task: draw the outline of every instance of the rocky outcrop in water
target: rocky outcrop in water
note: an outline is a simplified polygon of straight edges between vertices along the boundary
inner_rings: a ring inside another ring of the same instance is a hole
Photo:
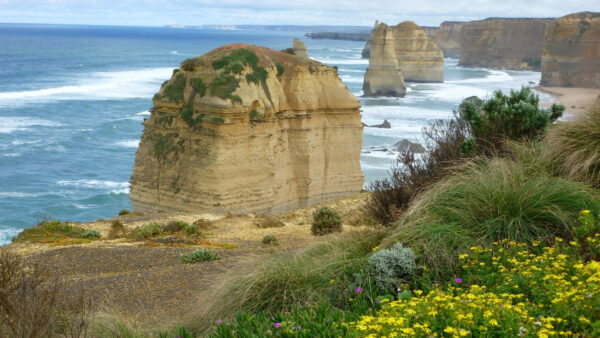
[[[460,22],[447,21],[441,23],[440,27],[430,32],[432,38],[443,51],[445,57],[456,58],[460,58],[462,53],[462,48],[461,44],[465,22]]]
[[[517,19],[491,18],[483,20],[464,23],[463,34],[461,43],[462,51],[459,65],[493,68],[503,68],[523,70],[541,70],[541,57],[546,29],[552,24],[552,19]]]
[[[130,198],[135,211],[153,210],[218,213],[222,212],[275,214],[322,201],[359,193],[364,183],[359,161],[362,141],[362,128],[359,102],[341,82],[335,69],[310,59],[251,45],[234,44],[219,48],[200,57],[186,60],[154,97],[151,117],[144,122],[144,130],[135,161],[131,182]]]
[[[402,72],[398,66],[395,47],[396,44],[392,27],[389,27],[383,23],[377,26],[373,33],[372,44],[370,51],[369,65],[365,73],[363,85],[363,90],[364,96],[386,96],[403,97],[406,92],[406,88]]]
[[[381,124],[373,125],[368,126],[370,127],[379,128],[383,128],[387,129],[391,128],[391,124],[388,120],[384,120]]]
[[[370,33],[368,32],[347,33],[341,32],[324,32],[306,33],[305,36],[314,39],[325,39],[338,40],[361,41],[366,41],[368,38]]]
[[[442,51],[432,39],[428,37],[426,33],[422,28],[411,21],[405,21],[393,27],[393,33],[395,37],[395,50],[399,68],[402,70],[405,81],[421,82],[443,82],[444,68],[444,56]]]
[[[303,41],[302,41],[298,39],[294,39],[293,42],[293,50],[295,55],[302,57],[308,57],[307,50],[307,48]]]
[[[578,87],[585,87],[596,88],[600,87],[600,13],[583,12],[569,15],[556,19],[549,30],[544,44],[542,60],[542,75],[541,84],[545,86]]]

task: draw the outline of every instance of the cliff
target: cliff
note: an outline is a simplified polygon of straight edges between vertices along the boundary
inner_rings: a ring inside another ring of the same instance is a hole
[[[555,20],[548,32],[544,45],[542,60],[542,75],[541,84],[547,86],[574,87],[585,87],[596,88],[600,87],[600,13],[583,12],[569,15]]]
[[[392,27],[395,40],[395,50],[398,66],[402,70],[405,81],[422,82],[443,82],[444,68],[444,56],[442,51],[432,39],[427,36],[426,32],[422,28],[411,21],[406,21]]]
[[[307,48],[303,41],[302,41],[298,39],[294,39],[293,42],[293,47],[294,55],[307,58],[308,56],[307,52]]]
[[[363,178],[359,162],[362,140],[362,126],[359,113],[360,103],[341,82],[334,68],[309,59],[250,45],[234,44],[221,47],[200,57],[186,60],[154,97],[151,117],[144,122],[144,130],[135,161],[131,182],[130,198],[135,211],[155,210],[193,212],[221,212],[274,214],[330,199],[351,195],[362,190]]]
[[[441,23],[440,27],[429,31],[430,36],[442,50],[445,57],[456,58],[460,58],[462,53],[461,43],[465,24],[464,22],[457,22],[447,21]]]
[[[399,67],[395,49],[395,40],[392,27],[388,27],[386,24],[382,23],[375,28],[371,41],[369,65],[365,73],[363,85],[363,90],[364,96],[391,96],[402,97],[406,94],[406,89],[402,72]]]
[[[515,19],[492,18],[483,20],[464,23],[461,46],[462,50],[459,65],[495,68],[504,68],[522,70],[540,70],[543,45],[546,30],[552,24],[552,19]]]

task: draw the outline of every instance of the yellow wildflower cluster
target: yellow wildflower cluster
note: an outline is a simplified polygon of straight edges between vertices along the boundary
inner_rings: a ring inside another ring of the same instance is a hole
[[[385,303],[377,313],[371,316],[365,316],[351,325],[359,335],[386,336],[442,336],[451,337],[474,336],[600,336],[600,263],[597,258],[600,251],[600,236],[595,219],[586,211],[582,211],[579,226],[587,228],[571,241],[556,238],[552,247],[536,241],[529,245],[506,240],[495,243],[490,247],[473,246],[467,253],[458,256],[462,263],[461,283],[450,283],[422,296],[422,291],[416,290],[412,298]]]

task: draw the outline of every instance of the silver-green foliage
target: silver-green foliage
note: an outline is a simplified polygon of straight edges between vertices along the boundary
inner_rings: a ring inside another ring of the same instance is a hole
[[[382,249],[377,251],[369,258],[368,263],[373,278],[379,287],[384,290],[392,290],[398,287],[399,280],[415,273],[418,267],[415,261],[415,255],[412,249],[404,247],[401,243],[397,243],[389,249]]]

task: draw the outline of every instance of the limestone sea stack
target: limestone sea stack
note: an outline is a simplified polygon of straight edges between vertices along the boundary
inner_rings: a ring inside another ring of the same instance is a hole
[[[135,211],[157,210],[200,213],[204,212],[219,213],[223,212],[275,214],[326,200],[352,195],[360,191],[363,185],[363,176],[359,163],[362,140],[362,128],[359,102],[342,83],[334,68],[310,59],[251,45],[234,44],[221,47],[202,56],[184,61],[155,96],[150,118],[144,121],[144,130],[136,157],[131,182],[130,198]]]
[[[444,56],[442,51],[432,39],[428,36],[423,28],[411,21],[406,21],[392,27],[395,40],[395,49],[398,66],[402,71],[403,75],[405,81],[418,82],[443,82],[444,68]]]
[[[462,50],[459,65],[495,68],[502,68],[522,70],[541,70],[541,58],[546,30],[552,23],[552,19],[506,18],[490,18],[484,20],[474,21],[465,23],[463,28],[461,46]]]
[[[402,72],[398,66],[398,62],[396,56],[394,33],[392,27],[388,27],[385,23],[381,23],[375,29],[372,35],[369,61],[369,65],[365,73],[363,85],[363,92],[364,96],[384,96],[403,97],[406,92],[406,88]]]
[[[304,57],[308,57],[307,50],[307,48],[304,42],[298,39],[294,39],[293,44],[293,46],[294,54],[298,56]]]
[[[542,60],[542,73],[541,84],[545,86],[576,87],[585,87],[596,88],[600,87],[600,13],[583,12],[569,15],[556,19],[549,30],[544,44]]]

